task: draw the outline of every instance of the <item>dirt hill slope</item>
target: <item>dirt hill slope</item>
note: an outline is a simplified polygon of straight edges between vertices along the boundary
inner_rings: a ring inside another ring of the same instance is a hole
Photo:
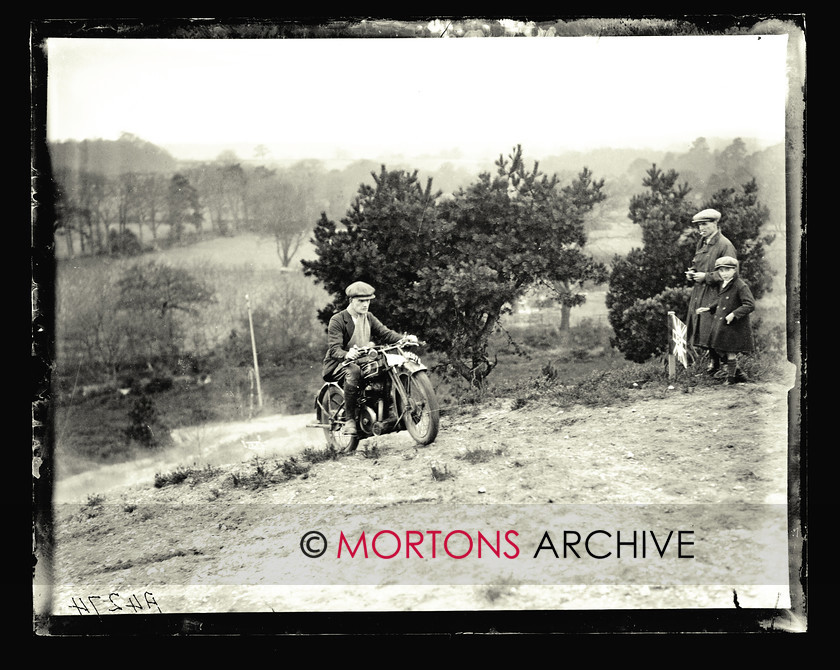
[[[51,595],[54,614],[76,614],[79,602],[98,603],[98,613],[122,612],[137,601],[147,610],[166,612],[282,612],[280,611],[705,608],[732,608],[735,588],[740,607],[790,607],[790,594],[778,580],[771,584],[734,585],[724,582],[703,587],[635,578],[598,580],[599,573],[565,583],[537,584],[511,573],[503,579],[475,573],[457,582],[419,572],[409,585],[389,572],[383,579],[343,583],[334,563],[318,563],[321,579],[299,578],[293,570],[310,570],[314,560],[300,558],[299,531],[329,527],[358,532],[360,509],[399,515],[404,527],[430,531],[428,514],[436,514],[445,527],[462,511],[482,506],[489,515],[500,509],[533,510],[535,520],[545,510],[600,505],[680,510],[693,504],[714,510],[720,519],[744,507],[786,505],[788,472],[788,384],[745,384],[731,387],[641,388],[629,402],[607,407],[558,407],[552,403],[497,400],[470,413],[444,414],[438,439],[428,447],[417,448],[405,432],[363,441],[356,454],[312,464],[291,458],[288,446],[324,446],[317,429],[288,426],[288,419],[227,428],[214,438],[219,454],[226,454],[212,470],[197,471],[179,484],[155,488],[151,480],[56,505],[53,591],[36,587],[36,602]],[[767,553],[786,563],[785,527],[779,536],[773,522],[767,521]],[[715,549],[735,562],[733,526]],[[534,552],[520,536],[521,555]],[[436,564],[466,566],[469,561]]]

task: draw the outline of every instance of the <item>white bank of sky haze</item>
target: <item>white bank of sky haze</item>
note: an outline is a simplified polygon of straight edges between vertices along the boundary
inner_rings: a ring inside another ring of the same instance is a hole
[[[49,140],[117,139],[125,131],[157,145],[265,145],[273,158],[332,158],[339,154],[364,159],[383,154],[423,155],[458,149],[464,156],[497,155],[520,143],[528,156],[609,147],[665,149],[680,146],[686,151],[697,137],[753,138],[768,146],[785,140],[787,35],[747,36],[424,39],[130,39],[52,38],[48,40],[47,135]]]

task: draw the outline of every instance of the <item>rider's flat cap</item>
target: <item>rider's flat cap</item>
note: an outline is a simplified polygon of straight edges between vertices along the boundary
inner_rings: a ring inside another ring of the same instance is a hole
[[[713,209],[706,209],[696,213],[692,219],[692,223],[713,222],[718,222],[721,217],[721,213]]]
[[[348,298],[367,298],[372,299],[375,294],[375,290],[371,285],[361,281],[358,281],[351,284],[346,288],[345,292]]]

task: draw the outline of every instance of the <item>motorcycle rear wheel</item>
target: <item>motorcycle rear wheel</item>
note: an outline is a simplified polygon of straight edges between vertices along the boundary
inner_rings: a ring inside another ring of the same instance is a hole
[[[418,444],[425,445],[431,444],[436,438],[439,430],[439,404],[433,387],[426,373],[421,371],[402,379],[408,398],[409,406],[405,412],[403,422],[407,431]],[[400,413],[403,414],[404,408],[400,408]]]
[[[359,443],[359,437],[341,434],[346,420],[344,414],[344,395],[339,386],[329,385],[324,388],[319,397],[317,404],[317,415],[318,423],[323,425],[327,446],[332,448],[336,451],[349,453],[355,451]]]

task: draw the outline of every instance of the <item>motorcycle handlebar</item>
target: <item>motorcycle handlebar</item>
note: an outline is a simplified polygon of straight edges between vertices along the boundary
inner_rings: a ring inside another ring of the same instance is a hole
[[[359,347],[358,350],[363,354],[373,351],[385,351],[397,348],[401,348],[410,346],[413,347],[421,347],[426,345],[426,341],[412,341],[404,339],[394,343],[369,347]]]

